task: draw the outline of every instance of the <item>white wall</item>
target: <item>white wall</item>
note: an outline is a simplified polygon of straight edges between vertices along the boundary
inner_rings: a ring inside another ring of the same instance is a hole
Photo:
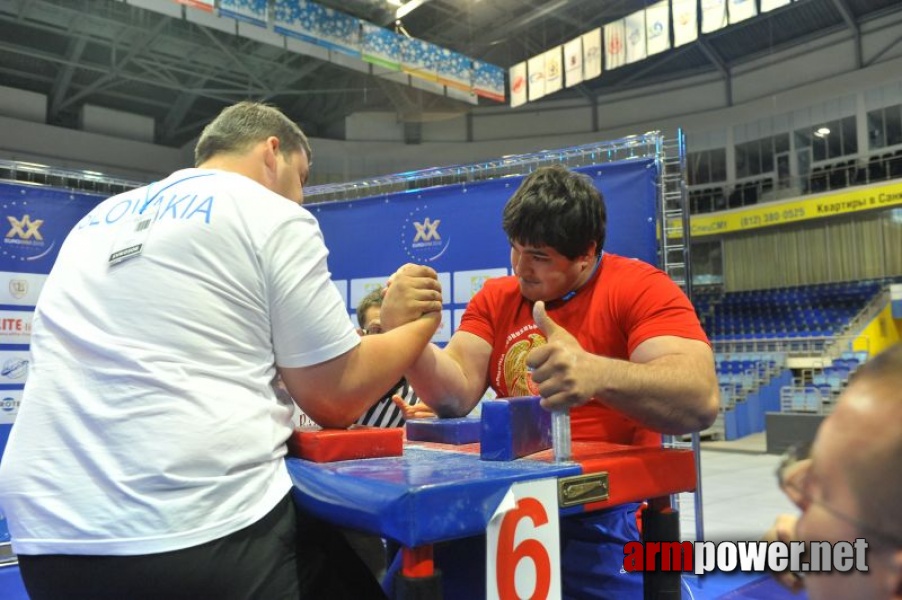
[[[42,123],[46,120],[47,99],[45,95],[33,92],[0,86],[0,116],[4,116],[34,122]]]
[[[425,139],[436,142],[465,142],[467,139],[467,118],[465,113],[441,113],[430,120],[422,122],[422,134]]]
[[[149,117],[93,105],[85,104],[81,110],[81,127],[84,131],[108,135],[116,137],[152,143],[154,139],[154,131],[155,123],[153,118]]]
[[[403,125],[395,113],[382,112],[355,113],[346,118],[346,136],[349,140],[395,142],[403,142]]]
[[[95,170],[111,176],[148,181],[175,170],[192,164],[191,154],[181,150],[99,134],[19,120],[0,116],[0,160],[24,161],[38,163],[57,168]]]

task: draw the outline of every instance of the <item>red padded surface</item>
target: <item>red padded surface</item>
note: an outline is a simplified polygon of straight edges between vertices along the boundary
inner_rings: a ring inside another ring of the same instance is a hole
[[[585,511],[597,510],[630,502],[637,502],[674,493],[693,491],[696,486],[696,473],[693,451],[685,449],[637,447],[599,442],[572,442],[573,460],[581,465],[584,474],[608,472],[609,498],[605,501],[585,505]],[[534,460],[553,461],[553,451],[545,451],[529,457]]]
[[[415,447],[419,447],[436,450],[442,450],[451,452],[455,452],[467,454],[480,454],[480,444],[476,443],[457,445],[435,442],[430,442],[411,440],[407,440],[406,444]]]
[[[609,500],[585,505],[586,510],[597,510],[629,502],[639,502],[676,493],[694,491],[697,477],[693,452],[687,449],[638,447],[600,442],[575,442],[571,444],[574,463],[579,463],[584,474],[607,471],[609,475]],[[479,444],[456,446],[425,442],[407,442],[416,446],[472,454],[479,454]],[[535,453],[518,460],[554,461],[553,449]]]
[[[398,456],[403,454],[403,428],[380,428],[355,425],[346,430],[338,429],[301,428],[294,431],[287,443],[289,455],[319,463],[346,460]]]

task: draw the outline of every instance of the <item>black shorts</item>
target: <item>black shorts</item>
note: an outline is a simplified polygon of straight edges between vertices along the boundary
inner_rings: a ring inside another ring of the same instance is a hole
[[[19,555],[19,566],[30,600],[290,600],[307,599],[364,600],[384,598],[379,585],[333,527],[297,510],[289,494],[261,520],[239,531],[214,541],[178,551],[134,556],[78,555]]]

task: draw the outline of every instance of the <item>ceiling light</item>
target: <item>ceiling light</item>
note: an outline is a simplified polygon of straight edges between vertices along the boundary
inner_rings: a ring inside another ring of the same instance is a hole
[[[394,6],[400,7],[402,4],[402,0],[386,0],[387,3]]]
[[[827,127],[821,127],[816,130],[815,129],[814,135],[818,137],[822,138],[830,134],[831,130]]]

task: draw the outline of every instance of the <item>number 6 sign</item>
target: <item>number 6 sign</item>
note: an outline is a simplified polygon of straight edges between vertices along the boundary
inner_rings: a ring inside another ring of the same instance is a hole
[[[554,478],[513,484],[493,516],[486,530],[487,550],[486,600],[560,600],[561,596],[557,483]]]

